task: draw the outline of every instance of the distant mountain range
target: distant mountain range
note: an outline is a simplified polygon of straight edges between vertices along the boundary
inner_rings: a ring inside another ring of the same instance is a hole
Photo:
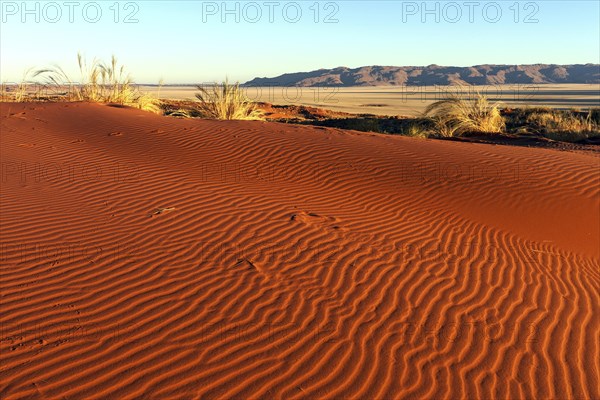
[[[309,72],[288,73],[272,78],[256,78],[245,83],[245,86],[297,86],[304,87],[327,86],[383,86],[406,85],[455,85],[459,84],[478,85],[511,84],[583,83],[600,83],[600,64],[557,65],[553,64],[536,64],[534,65],[481,65],[470,67],[451,67],[432,65],[423,67],[367,66],[356,68],[339,67],[332,69],[321,69]]]

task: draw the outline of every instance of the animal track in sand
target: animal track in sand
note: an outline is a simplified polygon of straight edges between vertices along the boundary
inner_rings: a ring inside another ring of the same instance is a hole
[[[28,118],[23,115],[26,115],[26,112],[21,112],[19,113],[13,113],[9,114],[9,117],[14,117],[20,119],[26,120]]]
[[[294,213],[290,216],[290,220],[308,224],[312,225],[319,224],[330,224],[334,223],[339,222],[338,218],[334,217],[323,216],[312,212],[302,211]]]
[[[266,271],[257,263],[252,261],[247,258],[242,258],[237,261],[236,266],[236,267],[240,267],[244,266],[246,269],[254,271],[259,273],[264,276],[267,276]]]
[[[323,216],[316,213],[305,211],[302,211],[294,213],[290,216],[290,221],[303,224],[303,225],[318,228],[326,228],[341,232],[348,230],[341,226],[339,218],[330,216]]]
[[[163,214],[169,213],[175,210],[177,208],[173,207],[168,207],[164,208],[157,208],[150,213],[149,216],[152,217]]]

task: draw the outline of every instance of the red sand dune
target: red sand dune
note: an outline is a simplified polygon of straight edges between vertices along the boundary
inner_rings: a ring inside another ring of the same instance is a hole
[[[0,271],[0,399],[323,399],[526,399],[599,399],[600,158],[592,154],[409,138],[261,122],[228,122],[174,119],[123,108],[72,102],[68,104],[1,104],[2,198],[2,267]]]

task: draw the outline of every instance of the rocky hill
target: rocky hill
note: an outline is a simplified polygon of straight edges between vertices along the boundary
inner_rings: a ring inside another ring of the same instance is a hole
[[[288,73],[272,78],[256,78],[246,83],[245,86],[299,86],[303,87],[324,86],[382,86],[405,85],[451,85],[460,84],[479,85],[502,84],[535,84],[558,83],[600,83],[600,64],[561,65],[549,64],[536,64],[534,65],[481,65],[470,67],[452,67],[433,65],[424,67],[366,66],[358,68],[339,67],[332,69],[321,69],[309,72]]]

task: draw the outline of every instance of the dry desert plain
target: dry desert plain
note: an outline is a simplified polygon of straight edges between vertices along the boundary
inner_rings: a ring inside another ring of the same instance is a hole
[[[596,84],[507,84],[505,85],[470,86],[389,86],[355,87],[244,87],[244,93],[254,101],[285,105],[289,104],[309,106],[356,114],[361,114],[417,116],[423,112],[427,106],[452,94],[457,94],[467,99],[477,93],[485,94],[491,102],[499,102],[502,106],[509,107],[545,106],[562,109],[600,107],[600,85]],[[195,99],[196,86],[166,86],[159,89],[154,86],[144,86],[143,91],[153,94],[158,94],[161,98],[178,100]]]
[[[0,103],[2,175],[0,220],[2,230],[0,282],[0,399],[600,399],[600,293],[600,158],[595,151],[567,151],[414,138],[257,121],[216,121],[165,117],[129,108],[83,103]],[[395,104],[396,92],[366,87],[357,103],[349,92],[341,102],[352,111],[367,103]],[[371,100],[373,90],[386,92]]]

